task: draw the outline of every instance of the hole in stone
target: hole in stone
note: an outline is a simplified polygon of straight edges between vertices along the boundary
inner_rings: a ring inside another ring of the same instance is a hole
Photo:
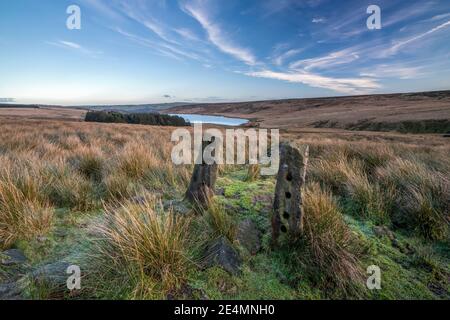
[[[286,192],[285,195],[287,199],[290,199],[292,195],[291,194],[290,192]]]
[[[293,179],[293,177],[291,173],[289,172],[287,175],[286,179],[288,180],[286,181],[292,181]]]
[[[289,219],[290,215],[288,212],[284,212],[283,216],[285,219]]]
[[[281,231],[284,233],[288,232],[287,231],[287,230],[286,226],[282,225],[281,227]]]

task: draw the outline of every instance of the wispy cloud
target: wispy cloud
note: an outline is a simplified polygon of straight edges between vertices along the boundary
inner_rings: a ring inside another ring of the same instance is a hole
[[[437,21],[450,17],[450,13],[445,13],[447,14],[442,14],[434,16],[433,17],[428,20],[430,21]]]
[[[342,50],[333,52],[325,56],[307,59],[301,60],[296,61],[290,64],[290,69],[298,69],[300,68],[306,70],[306,71],[316,69],[324,69],[332,67],[339,65],[346,64],[350,63],[356,60],[360,57],[357,50],[353,47]]]
[[[82,4],[90,7],[94,9],[103,15],[113,20],[118,21],[123,21],[124,17],[120,14],[120,12],[110,5],[110,1],[100,0],[79,0]]]
[[[250,50],[239,46],[235,44],[225,35],[220,26],[211,19],[203,2],[196,1],[191,3],[182,3],[181,5],[183,10],[197,20],[206,32],[210,41],[221,51],[232,56],[241,61],[249,65],[256,65],[256,59]]]
[[[116,28],[116,31],[131,40],[145,47],[148,47],[154,49],[164,56],[176,59],[177,60],[184,60],[185,57],[190,59],[199,61],[203,63],[207,60],[201,56],[195,53],[182,49],[179,47],[166,42],[161,42],[153,41],[149,39],[127,32],[119,28]]]
[[[191,41],[201,41],[201,40],[194,32],[187,28],[174,28],[174,30],[177,34],[181,36],[185,39]]]
[[[312,23],[325,23],[326,21],[326,19],[325,18],[317,17],[312,19]]]
[[[286,81],[294,83],[300,83],[315,87],[323,88],[346,94],[359,94],[371,92],[372,90],[381,88],[381,85],[376,80],[367,78],[333,78],[307,72],[276,72],[268,70],[264,70],[262,71],[245,73],[246,75],[254,77],[273,79]]]
[[[422,71],[423,67],[410,67],[402,65],[385,64],[381,64],[367,68],[360,72],[360,76],[364,77],[379,78],[387,78],[404,79],[402,80],[409,79],[413,79],[418,77],[422,75]]]
[[[154,52],[165,57],[171,58],[180,61],[184,60],[182,56],[181,58],[177,53],[171,52],[171,50],[167,50],[162,47],[159,43],[151,40],[125,31],[119,28],[116,28],[115,31],[124,36],[128,39],[144,47],[150,48],[154,50]]]
[[[302,52],[305,49],[290,49],[283,53],[276,56],[273,60],[274,64],[278,66],[279,66],[283,65],[286,60],[295,56]]]
[[[399,50],[408,45],[412,43],[427,37],[441,30],[450,26],[450,20],[425,32],[409,38],[408,39],[399,41],[385,51],[384,54],[388,56],[391,55],[396,54]]]
[[[135,2],[122,2],[121,9],[124,14],[133,20],[141,24],[160,38],[165,41],[174,44],[180,44],[169,35],[169,29],[165,26],[159,21],[151,16],[148,12],[147,8],[145,7],[145,3],[137,2],[140,5],[136,7]]]

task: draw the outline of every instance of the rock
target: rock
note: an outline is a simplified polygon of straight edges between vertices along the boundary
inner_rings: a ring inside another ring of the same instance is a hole
[[[395,240],[395,236],[394,233],[385,226],[375,226],[374,228],[373,226],[373,231],[376,236],[380,238],[384,236],[388,237],[391,241]]]
[[[178,214],[185,215],[191,212],[191,210],[186,204],[183,200],[168,200],[163,202],[163,205],[166,210],[168,209],[172,209],[174,213]]]
[[[261,234],[256,225],[251,219],[246,219],[238,224],[236,234],[236,240],[252,255],[258,253],[261,248]]]
[[[9,266],[23,264],[27,262],[27,258],[25,256],[20,250],[16,249],[10,249],[0,253],[0,259],[1,265]]]
[[[280,161],[273,205],[272,226],[272,239],[273,245],[276,245],[280,236],[284,234],[289,234],[289,238],[296,239],[301,236],[303,229],[303,219],[304,215],[302,195],[302,187],[305,185],[306,173],[309,157],[309,146],[299,146],[295,144],[285,143],[280,144]]]
[[[240,272],[240,268],[242,261],[240,257],[229,241],[225,237],[221,237],[208,246],[205,256],[204,265],[206,268],[216,266],[218,266],[233,275],[238,275]]]
[[[70,265],[72,265],[67,262],[62,261],[42,266],[37,269],[30,274],[30,279],[42,285],[44,285],[48,288],[54,289],[61,288],[66,288],[66,284],[68,276],[67,270]]]
[[[218,167],[216,163],[211,164],[207,164],[203,156],[201,164],[195,164],[194,169],[188,189],[186,192],[185,196],[193,205],[197,205],[204,208],[207,208],[211,200],[214,196],[215,184],[216,183]],[[210,141],[203,141],[202,144],[201,155],[209,145],[216,143],[214,136]]]
[[[21,294],[22,289],[19,283],[13,282],[14,283],[0,284],[0,300],[20,300],[22,299]]]

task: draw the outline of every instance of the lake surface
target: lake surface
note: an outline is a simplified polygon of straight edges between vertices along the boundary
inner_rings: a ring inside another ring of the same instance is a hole
[[[220,116],[215,116],[195,114],[171,114],[169,115],[175,116],[179,116],[183,118],[193,124],[196,123],[211,124],[231,126],[239,126],[245,124],[249,122],[249,120],[237,118],[232,118]]]

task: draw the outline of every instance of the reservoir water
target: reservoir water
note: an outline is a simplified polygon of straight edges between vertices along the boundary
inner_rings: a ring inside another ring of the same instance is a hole
[[[232,118],[220,116],[215,116],[195,114],[171,114],[169,115],[175,116],[179,116],[183,118],[193,124],[195,123],[210,124],[222,125],[231,126],[239,126],[245,124],[249,122],[249,120],[237,118]]]

